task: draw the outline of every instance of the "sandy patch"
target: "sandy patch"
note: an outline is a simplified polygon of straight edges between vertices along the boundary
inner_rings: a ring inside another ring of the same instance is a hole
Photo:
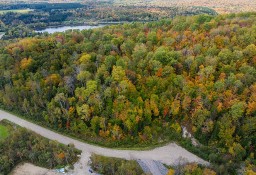
[[[10,174],[11,175],[61,175],[61,174],[56,172],[53,170],[51,170],[44,168],[39,167],[29,163],[23,163],[25,164],[21,164],[16,167]]]

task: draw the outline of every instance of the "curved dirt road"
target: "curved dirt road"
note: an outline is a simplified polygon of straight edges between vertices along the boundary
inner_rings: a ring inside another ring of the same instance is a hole
[[[76,148],[82,151],[81,158],[79,162],[75,164],[74,174],[82,175],[85,174],[89,174],[88,171],[89,167],[87,165],[90,155],[93,153],[105,156],[121,158],[129,160],[131,159],[154,160],[159,161],[165,164],[170,165],[174,165],[180,163],[180,161],[192,162],[196,162],[202,164],[209,164],[200,158],[174,143],[171,143],[165,146],[153,149],[153,150],[142,151],[128,150],[118,150],[100,147],[98,146],[87,144],[83,142],[62,135],[54,132],[42,127],[27,121],[8,113],[0,110],[0,120],[6,119],[21,126],[33,131],[49,139],[54,140],[67,145],[71,143],[75,145]]]

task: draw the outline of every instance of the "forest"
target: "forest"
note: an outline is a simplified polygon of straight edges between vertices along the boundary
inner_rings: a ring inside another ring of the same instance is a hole
[[[40,36],[12,41],[0,41],[0,103],[3,109],[14,110],[43,125],[86,141],[100,144],[111,147],[122,146],[147,145],[165,143],[180,136],[182,127],[186,127],[209,152],[206,157],[215,167],[217,174],[235,174],[243,162],[245,167],[255,169],[256,119],[256,13],[235,14],[214,16],[204,15],[198,15],[191,17],[180,16],[170,20],[165,19],[155,22],[121,24],[117,26],[108,26],[99,29],[78,31],[69,31],[46,36]]]
[[[11,123],[7,121],[1,121],[0,126],[7,128],[7,134],[3,139],[1,134],[0,137],[0,174],[9,174],[13,168],[22,162],[29,162],[42,167],[51,168],[61,167],[67,165],[71,165],[78,160],[77,156],[81,151],[76,150],[72,144],[69,147],[62,145],[55,141],[51,141],[39,135]]]

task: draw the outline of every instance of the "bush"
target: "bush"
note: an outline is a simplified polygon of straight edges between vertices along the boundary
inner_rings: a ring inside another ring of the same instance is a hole
[[[142,170],[137,162],[133,160],[125,160],[117,158],[107,157],[97,155],[93,154],[91,157],[91,165],[92,169],[98,173],[106,175],[144,175],[143,170]]]

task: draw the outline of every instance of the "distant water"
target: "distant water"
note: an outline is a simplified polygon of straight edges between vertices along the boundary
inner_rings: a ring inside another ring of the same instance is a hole
[[[0,33],[0,40],[4,35],[4,33]]]
[[[79,29],[77,30],[91,29],[103,27],[104,25],[91,26],[86,25],[82,26],[70,26],[54,27],[47,28],[43,30],[34,31],[40,33],[48,32],[50,34],[57,32],[64,32],[68,30],[75,30]]]

